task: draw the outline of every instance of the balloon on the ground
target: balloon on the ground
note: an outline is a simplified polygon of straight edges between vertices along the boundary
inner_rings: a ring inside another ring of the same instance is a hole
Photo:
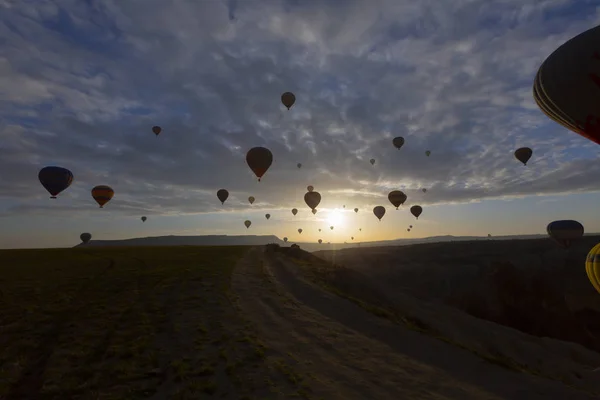
[[[577,221],[571,220],[559,220],[551,222],[547,226],[547,232],[551,239],[553,239],[560,247],[569,248],[574,241],[580,240],[584,233],[584,228],[582,224]]]
[[[38,178],[43,187],[51,194],[51,199],[56,199],[56,196],[67,188],[72,184],[74,178],[72,172],[65,168],[54,166],[48,166],[41,169],[38,174]]]
[[[221,201],[223,205],[224,203],[227,199],[229,195],[229,192],[225,189],[221,189],[217,191],[217,196],[220,201]]]
[[[598,243],[590,250],[587,256],[585,265],[586,269],[587,276],[591,283],[598,293],[600,293],[600,243]]]
[[[80,236],[81,241],[85,244],[86,244],[91,240],[92,236],[90,233],[82,233]]]
[[[113,198],[114,194],[114,190],[110,187],[106,185],[98,185],[93,188],[91,192],[93,199],[98,203],[101,208]]]
[[[246,161],[248,165],[258,178],[259,182],[263,176],[267,171],[271,165],[273,160],[273,156],[270,150],[266,148],[262,147],[255,147],[250,149],[247,153],[246,157]]]

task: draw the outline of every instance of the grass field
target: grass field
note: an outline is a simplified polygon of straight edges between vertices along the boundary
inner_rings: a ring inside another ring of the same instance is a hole
[[[230,277],[236,263],[247,251],[248,247],[167,247],[147,248],[16,250],[0,251],[0,399],[124,399],[147,398],[194,399],[206,397],[241,399],[261,398],[270,393],[296,395],[293,385],[278,386],[273,375],[278,369],[265,361],[265,347],[253,332],[252,324],[243,318],[230,292]]]

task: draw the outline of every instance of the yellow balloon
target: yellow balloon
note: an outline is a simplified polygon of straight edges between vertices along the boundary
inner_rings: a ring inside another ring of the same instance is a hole
[[[586,272],[589,280],[596,290],[600,293],[600,243],[592,248],[588,254],[586,260]]]

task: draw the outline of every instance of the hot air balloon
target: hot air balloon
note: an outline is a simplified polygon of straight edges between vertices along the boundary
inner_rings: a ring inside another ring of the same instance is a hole
[[[551,222],[547,227],[547,233],[560,247],[569,248],[574,241],[581,239],[584,233],[584,228],[582,224],[577,221],[571,220],[560,220]]]
[[[423,210],[421,206],[417,205],[415,205],[411,207],[410,211],[412,215],[416,217],[417,220],[420,215],[421,215]]]
[[[283,238],[284,242],[286,242],[287,244],[288,239],[289,238],[285,237]]]
[[[309,192],[313,192],[314,188],[312,185],[308,185],[310,186],[307,186],[307,191]]]
[[[362,228],[359,228],[359,231],[362,231]]]
[[[407,228],[407,231],[410,232],[410,228]]]
[[[281,95],[281,101],[284,106],[289,110],[293,105],[294,104],[296,99],[294,94],[290,92],[286,92]]]
[[[300,228],[298,230],[299,235],[300,234],[301,234],[303,230]]]
[[[298,162],[297,167],[299,170],[302,166],[302,164],[300,163],[299,164]]]
[[[295,208],[294,207],[291,211],[294,216],[297,214],[298,210]]]
[[[318,231],[321,232],[321,228],[319,228]]]
[[[413,226],[411,225],[409,225],[409,228],[413,228]]]
[[[330,229],[333,230],[334,228],[334,226],[330,226]]]
[[[108,186],[104,185],[98,185],[93,188],[91,192],[93,198],[99,205],[102,209],[104,205],[111,200],[114,195],[113,189]]]
[[[393,145],[398,149],[399,149],[404,145],[404,141],[405,142],[403,137],[395,137],[393,140]]]
[[[422,192],[425,193],[427,192],[427,189],[426,188],[422,188]]]
[[[142,222],[144,222],[148,219],[147,218],[146,216],[142,216],[141,218]]]
[[[343,205],[343,208],[345,208],[345,205]]]
[[[525,165],[526,165],[529,159],[531,158],[532,154],[532,149],[527,147],[523,147],[518,149],[514,152],[514,156]]]
[[[425,152],[426,156],[428,156],[429,157],[431,153],[432,152],[428,150]]]
[[[90,233],[82,233],[80,236],[81,241],[85,244],[86,244],[91,240],[92,236]]]
[[[594,246],[590,251],[587,256],[585,265],[588,278],[596,291],[600,293],[600,243]]]
[[[313,214],[314,216],[317,212],[317,209],[315,208],[316,209],[312,209],[311,211]]]
[[[221,189],[217,191],[217,196],[220,201],[221,201],[223,205],[224,203],[227,199],[229,195],[229,192],[225,189]]]
[[[50,199],[55,199],[58,194],[70,186],[74,178],[72,172],[65,168],[53,166],[48,166],[41,169],[38,174],[38,179],[43,186],[51,195]]]
[[[352,235],[351,240],[354,240],[354,237]]]
[[[490,234],[486,235],[489,237],[487,238],[491,238],[492,235]]]
[[[377,217],[380,222],[386,212],[386,211],[385,207],[381,206],[377,206],[373,208],[373,212],[376,217]]]
[[[266,219],[269,220],[270,218],[270,214],[266,213],[268,214],[265,214]]]
[[[318,242],[320,245],[322,243],[322,239],[319,239]]]
[[[308,208],[314,209],[318,206],[321,200],[321,196],[319,192],[318,192],[312,191],[314,192],[307,192],[304,196],[305,203],[310,207]]]
[[[256,199],[252,196],[249,196],[248,200],[250,204],[253,204],[255,200]]]
[[[162,129],[160,126],[153,126],[152,129],[153,133],[157,136],[161,133]]]
[[[375,163],[375,159],[370,159],[371,166],[372,165],[376,164]]]
[[[247,227],[245,228],[249,228],[251,226],[251,222],[250,220],[246,220],[244,223],[244,225]]]
[[[357,208],[354,209],[355,213],[356,213],[360,210]]]
[[[600,26],[596,26],[574,37],[555,50],[541,65],[534,81],[534,98],[542,110],[547,116],[576,133],[600,145],[600,96],[600,53],[597,48],[600,40]]]
[[[397,210],[399,206],[403,204],[407,199],[407,198],[406,194],[401,191],[397,190],[393,191],[388,194],[388,199],[392,205],[393,204]]]
[[[273,156],[270,150],[266,148],[262,147],[255,147],[250,149],[247,153],[246,157],[246,161],[248,165],[258,178],[258,181],[260,181],[262,177],[267,171],[271,165],[273,160]]]

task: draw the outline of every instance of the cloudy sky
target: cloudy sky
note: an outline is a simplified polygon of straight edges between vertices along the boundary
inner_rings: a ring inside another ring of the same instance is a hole
[[[0,248],[74,246],[81,232],[90,231],[97,240],[175,234],[273,234],[295,240],[372,240],[439,235],[494,235],[544,232],[548,222],[557,219],[578,219],[589,232],[600,232],[600,160],[597,145],[547,119],[532,99],[532,83],[540,63],[566,40],[600,23],[600,10],[595,0],[305,0],[54,0],[0,0]],[[75,176],[74,183],[53,201],[38,180],[38,171],[49,164],[69,168]],[[275,161],[260,183],[244,161],[248,148],[262,145],[272,150]],[[405,190],[408,206],[419,204],[425,210],[417,222],[406,207],[396,211],[387,200],[388,191]],[[109,184],[117,194],[102,210],[90,196],[92,186]],[[315,217],[302,199],[308,185],[313,185],[323,198]],[[513,158],[515,148],[530,145],[535,153],[526,167]],[[284,91],[296,93],[296,103],[288,112],[279,100]],[[375,205],[384,205],[388,212],[379,223],[371,211]],[[216,199],[216,190],[226,188],[231,194],[224,206]],[[407,141],[400,151],[390,141],[399,135]],[[158,138],[150,131],[154,124],[164,128]],[[246,219],[254,221],[250,229],[243,227]],[[246,199],[251,195],[257,199],[251,207]],[[336,218],[336,230],[327,229]],[[304,228],[302,238],[295,231]]]

